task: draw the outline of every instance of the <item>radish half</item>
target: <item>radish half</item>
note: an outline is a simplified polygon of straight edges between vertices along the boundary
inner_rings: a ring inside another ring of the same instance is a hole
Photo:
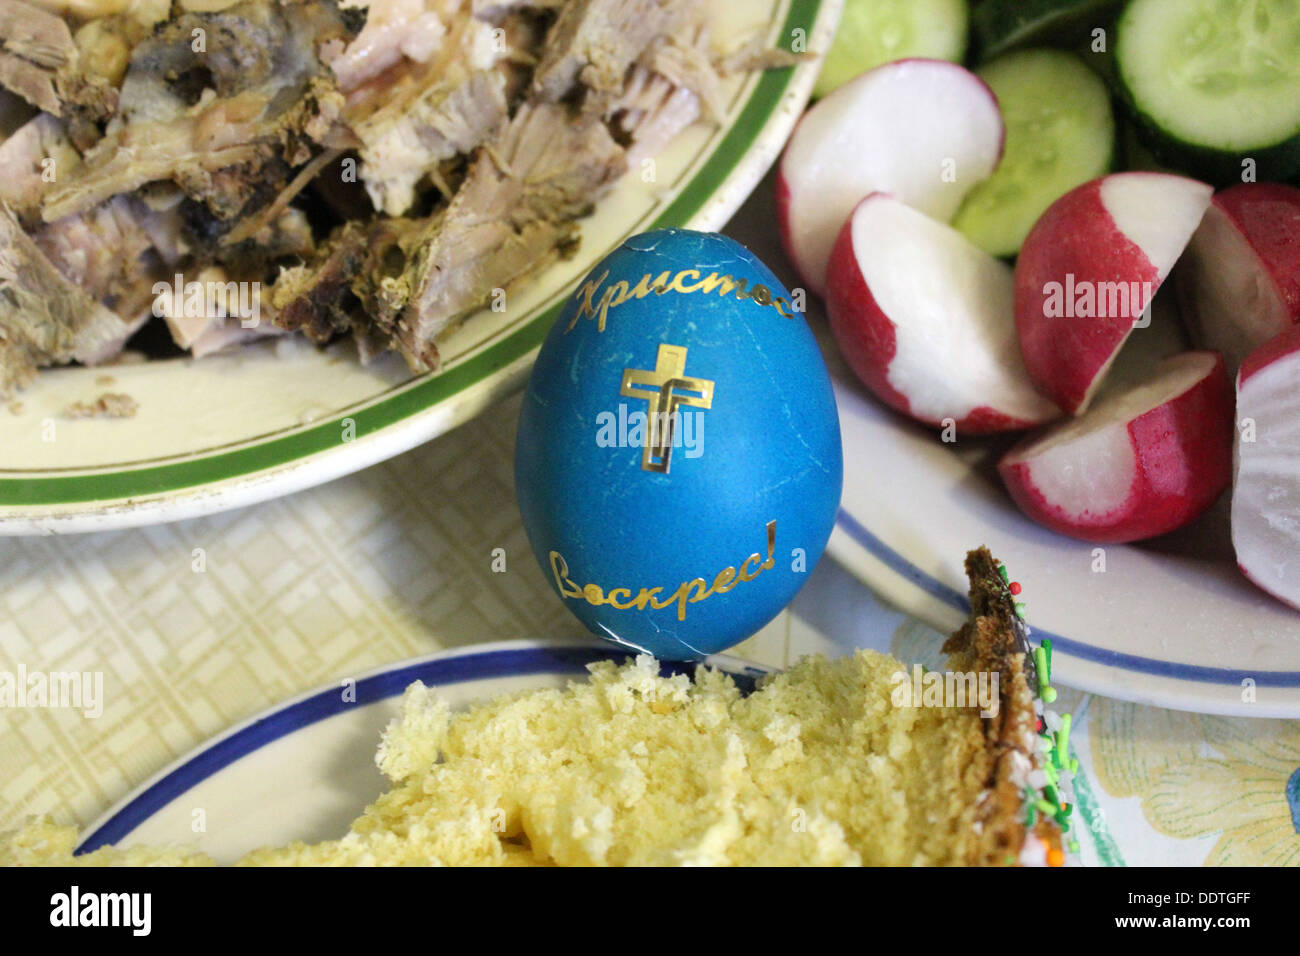
[[[1015,304],[1017,331],[1026,367],[1036,387],[1068,413],[1079,414],[1089,406],[1117,354],[1196,229],[1211,198],[1211,186],[1178,176],[1144,172],[1114,174],[1083,184],[1059,199],[1039,218],[1023,245],[1016,266]]]
[[[1182,313],[1194,342],[1199,346],[1223,353],[1230,372],[1235,372],[1245,358],[1260,345],[1300,321],[1300,189],[1273,183],[1244,183],[1216,194],[1175,273]]]
[[[1233,542],[1240,568],[1257,585],[1292,606],[1300,609],[1300,325],[1271,340],[1244,361],[1237,380],[1238,431],[1231,517]]]
[[[801,118],[789,141],[779,167],[776,186],[778,222],[785,251],[807,286],[819,294],[825,293],[827,263],[840,230],[856,203],[873,191],[888,192],[937,220],[951,220],[968,190],[991,174],[1002,153],[1004,128],[995,96],[978,77],[958,65],[941,60],[909,59],[892,62],[859,75],[820,101]]]
[[[827,305],[831,329],[848,364],[877,397],[896,409],[932,426],[953,422],[960,433],[980,433],[1027,428],[1059,417],[1059,410],[1035,391],[1020,360],[1013,320],[1013,278],[1011,268],[976,247],[953,228],[932,219],[891,196],[877,192],[860,202],[842,229],[829,263]]]
[[[1162,362],[1149,382],[1108,396],[1086,415],[1059,424],[1015,446],[999,463],[999,471],[1009,492],[1023,512],[1038,523],[1060,533],[1091,542],[1115,543],[1139,540],[1172,531],[1192,521],[1211,506],[1231,481],[1233,425],[1231,386],[1221,357],[1214,352],[1186,352]]]

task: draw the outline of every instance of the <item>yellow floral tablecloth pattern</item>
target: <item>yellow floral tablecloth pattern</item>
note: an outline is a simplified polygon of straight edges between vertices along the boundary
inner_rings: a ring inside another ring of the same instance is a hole
[[[1089,712],[1092,766],[1098,784],[1116,798],[1138,797],[1146,821],[1161,834],[1180,840],[1214,840],[1205,861],[1206,865],[1300,865],[1300,721],[1239,719],[1178,712],[1097,697]]]

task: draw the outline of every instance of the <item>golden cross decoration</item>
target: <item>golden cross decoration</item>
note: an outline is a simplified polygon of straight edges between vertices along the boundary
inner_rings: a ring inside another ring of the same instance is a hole
[[[624,369],[620,395],[647,400],[650,412],[644,439],[641,466],[643,470],[664,473],[669,471],[674,427],[678,406],[686,406],[707,409],[711,407],[715,381],[684,376],[687,347],[659,344],[654,370]]]

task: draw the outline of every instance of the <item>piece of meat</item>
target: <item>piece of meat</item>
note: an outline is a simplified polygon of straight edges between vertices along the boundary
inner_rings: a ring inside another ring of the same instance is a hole
[[[375,317],[376,325],[390,333],[413,371],[437,367],[436,337],[491,299],[495,289],[505,290],[554,259],[576,236],[575,220],[588,212],[596,201],[626,170],[626,157],[602,121],[571,118],[563,106],[545,103],[523,105],[499,137],[477,157],[463,185],[442,215],[430,223],[409,254],[401,279],[390,281],[390,296]]]
[[[444,195],[450,192],[441,167],[456,156],[468,154],[498,131],[508,117],[507,103],[522,89],[527,77],[515,61],[519,43],[540,43],[532,24],[522,18],[512,18],[498,29],[463,12],[451,15],[459,0],[443,4],[444,31],[437,46],[422,51],[419,61],[392,45],[382,73],[367,72],[364,84],[352,85],[354,73],[345,73],[340,87],[349,91],[345,119],[359,143],[360,177],[376,210],[391,215],[405,215],[417,201],[417,187],[427,176]],[[348,49],[360,46],[377,15],[396,15],[388,5],[371,11],[366,29]],[[413,17],[425,7],[417,4],[404,12]],[[346,55],[330,61],[337,73]],[[362,50],[368,55],[378,55],[373,47]]]
[[[171,183],[156,183],[145,187],[135,193],[140,205],[139,223],[148,234],[155,253],[163,265],[169,268],[173,267],[192,252],[192,247],[185,234],[182,204],[187,197]]]
[[[40,109],[56,116],[62,113],[62,101],[57,88],[58,73],[76,61],[77,49],[67,24],[58,16],[21,0],[0,0],[0,84],[18,94]]]
[[[448,29],[436,8],[446,5],[420,0],[352,0],[342,4],[346,7],[364,7],[366,15],[365,25],[355,39],[346,44],[334,43],[321,52],[321,58],[333,71],[340,89],[345,92],[351,91],[396,65],[404,58],[420,63],[427,62],[443,45]]]
[[[323,342],[347,331],[356,337],[363,355],[395,347],[415,372],[438,367],[437,337],[489,301],[497,289],[507,290],[566,251],[576,239],[576,222],[627,169],[625,154],[599,117],[573,117],[566,106],[548,103],[525,103],[473,161],[466,178],[446,208],[423,220],[388,218],[343,226],[314,263],[283,270],[272,289],[277,324]]]
[[[144,222],[155,215],[133,196],[118,196],[84,213],[66,217],[44,225],[32,234],[33,241],[60,272],[105,306],[124,318],[137,316],[148,309],[155,274],[145,257],[154,247],[154,241]]]
[[[506,76],[496,71],[472,71],[460,83],[433,82],[419,98],[400,111],[377,113],[355,129],[362,142],[360,175],[376,209],[390,215],[403,215],[415,203],[417,182],[441,163],[457,155],[469,152],[498,132],[507,117]]]
[[[163,317],[176,344],[197,358],[220,351],[235,345],[284,332],[272,320],[270,302],[259,282],[235,283],[224,270],[217,267],[209,267],[198,272],[179,291],[173,286],[156,297],[153,311]],[[198,290],[198,295],[191,295],[191,287]]]
[[[162,266],[173,266],[186,252],[179,238],[179,218],[174,205],[152,208],[136,196],[117,196],[96,207],[45,224],[38,213],[43,192],[59,174],[75,167],[79,159],[66,138],[64,121],[41,112],[0,145],[0,164],[9,174],[0,180],[0,199],[27,229],[27,235],[53,267],[97,302],[120,316],[124,326],[123,335],[131,334],[148,316],[152,284]]]
[[[113,357],[138,325],[138,321],[125,321],[64,275],[50,261],[32,239],[25,234],[10,211],[0,207],[0,394],[5,396],[30,381],[38,367],[80,361],[91,364]]]
[[[295,97],[303,94],[310,79],[323,73],[316,47],[331,40],[347,40],[351,35],[336,4],[330,0],[279,3],[272,0],[249,0],[221,11],[185,13],[170,20],[134,47],[121,91],[120,110],[124,122],[163,121],[175,118],[196,102],[204,89],[212,89],[217,98],[226,99],[255,89],[281,98],[278,109],[286,109]]]
[[[204,175],[241,164],[264,164],[274,153],[259,120],[267,101],[256,93],[238,99],[215,101],[200,111],[167,122],[131,124],[106,137],[85,155],[83,165],[46,194],[42,216],[48,221],[87,210],[117,194],[130,192],[150,182],[179,178],[188,193],[205,187]]]
[[[320,253],[315,263],[282,269],[272,288],[271,302],[275,310],[275,323],[287,331],[300,331],[314,342],[323,343],[351,329],[359,301],[352,291],[352,283],[364,275],[369,245],[369,230],[364,224],[351,222],[342,227]]]
[[[431,222],[441,219],[441,212],[428,220],[381,218],[366,222],[350,222],[338,229],[311,264],[282,269],[270,293],[275,323],[283,329],[302,332],[313,342],[326,343],[340,333],[350,332],[357,338],[364,360],[373,354],[396,347],[391,340],[391,327],[384,329],[371,320],[374,315],[393,315],[406,299],[393,304],[394,283],[405,264],[407,254]]]
[[[700,98],[690,89],[677,86],[663,76],[638,65],[631,71],[627,91],[612,107],[614,126],[628,142],[627,157],[629,167],[635,168],[656,155],[681,131],[699,119],[701,112]]]
[[[583,108],[589,112],[604,112],[610,102],[622,92],[627,71],[657,37],[677,34],[699,14],[690,0],[572,0],[564,6],[548,35],[533,80],[534,91],[544,101],[557,102],[569,96],[580,84],[583,89]]]
[[[349,39],[353,33],[333,0],[305,3],[251,0],[215,13],[187,13],[164,24],[153,36],[134,47],[119,99],[119,113],[104,138],[85,154],[83,165],[47,194],[42,212],[48,221],[89,208],[112,196],[157,180],[172,180],[223,218],[233,218],[264,191],[276,192],[288,182],[293,167],[307,161],[314,152],[309,141],[326,140],[342,107],[342,99],[315,50],[328,39]],[[194,50],[196,29],[204,38],[204,49]]]
[[[708,45],[708,31],[704,24],[699,24],[682,36],[656,38],[630,71],[622,94],[610,104],[608,112],[614,127],[628,143],[628,164],[633,167],[656,155],[683,130],[703,116],[716,121],[724,111],[720,78],[713,66]]]
[[[201,358],[264,338],[288,334],[267,320],[253,327],[248,327],[237,318],[227,318],[214,322],[199,335],[190,342],[189,351],[194,358]]]
[[[45,192],[60,174],[73,170],[81,160],[68,138],[64,121],[48,113],[41,112],[20,127],[0,145],[0,169],[5,172],[0,178],[0,198],[26,227],[40,223],[40,207]]]
[[[70,138],[79,147],[85,147],[99,137],[96,124],[111,116],[116,107],[117,94],[112,65],[126,55],[126,39],[94,21],[83,26],[74,38],[66,22],[56,13],[19,0],[0,0],[0,85],[12,90],[40,109],[68,121]]]
[[[718,120],[726,110],[719,71],[714,62],[707,23],[700,22],[674,35],[658,37],[643,54],[641,61],[654,73],[665,78],[677,88],[689,89],[699,98],[706,119]]]

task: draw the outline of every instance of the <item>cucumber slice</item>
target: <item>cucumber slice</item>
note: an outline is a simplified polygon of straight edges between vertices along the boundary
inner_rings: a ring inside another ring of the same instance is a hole
[[[961,61],[965,54],[968,32],[967,0],[847,0],[838,29],[813,91],[815,97],[824,96],[854,76],[884,63],[903,58],[918,57]]]
[[[1117,24],[1116,59],[1121,86],[1147,144],[1158,159],[1221,185],[1242,179],[1244,159],[1254,160],[1256,179],[1286,179],[1300,171],[1300,0],[1133,0]]]
[[[988,64],[977,72],[998,97],[1007,131],[1003,159],[991,177],[970,190],[952,225],[982,249],[996,256],[1014,256],[1037,219],[1051,203],[1072,188],[1108,172],[1113,157],[1115,128],[1107,90],[1102,80],[1072,53],[1042,49],[1014,52]]]
[[[1122,5],[1122,0],[983,0],[972,13],[972,26],[981,57],[987,59],[999,56],[1014,48],[1032,45],[1072,46],[1084,39],[1096,28],[1107,28],[1113,16]]]

